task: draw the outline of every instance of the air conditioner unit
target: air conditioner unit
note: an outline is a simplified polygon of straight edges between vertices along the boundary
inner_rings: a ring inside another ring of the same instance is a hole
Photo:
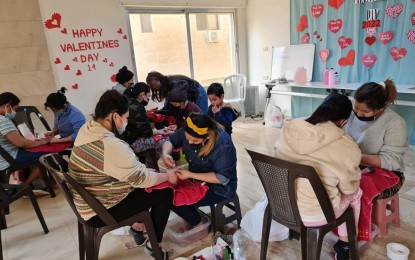
[[[210,43],[215,43],[219,42],[219,35],[218,31],[211,31],[213,30],[205,32],[207,33],[206,39],[207,37],[207,42]]]

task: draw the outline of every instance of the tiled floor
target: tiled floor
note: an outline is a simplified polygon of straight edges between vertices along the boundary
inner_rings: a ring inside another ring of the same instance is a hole
[[[12,204],[11,209],[11,214],[7,216],[8,229],[2,231],[3,254],[5,259],[13,260],[18,259],[78,259],[78,247],[76,218],[60,191],[56,189],[57,197],[53,199],[47,196],[39,197],[38,201],[50,231],[47,235],[44,234],[33,210],[30,201],[26,199],[22,199]],[[240,119],[234,124],[233,139],[238,151],[238,171],[239,183],[238,190],[243,214],[252,207],[263,196],[264,191],[247,154],[245,148],[265,153],[272,154],[272,148],[280,129],[272,128],[265,128],[260,121],[247,118],[247,123],[243,125]],[[412,253],[409,259],[415,259],[415,191],[415,151],[411,150],[406,157],[406,180],[404,186],[400,192],[401,227],[388,226],[388,237],[383,239],[376,238],[374,243],[366,250],[361,253],[361,259],[386,259],[386,244],[390,242],[396,242],[404,244],[409,247]],[[142,248],[136,248],[128,250],[124,249],[124,244],[132,240],[130,236],[116,236],[108,233],[103,239],[100,252],[100,259],[153,259],[144,253]],[[301,259],[299,241],[295,240],[269,243],[268,259]],[[208,246],[212,243],[212,233],[207,237],[189,246],[182,248],[174,245],[166,235],[162,247],[174,249],[173,258],[179,256],[190,256],[194,252]],[[255,244],[250,259],[259,259],[259,244]],[[330,259],[329,247],[324,246],[322,255],[322,259]]]

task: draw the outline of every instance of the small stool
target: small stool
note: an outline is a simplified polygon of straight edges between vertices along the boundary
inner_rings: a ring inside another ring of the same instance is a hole
[[[399,195],[397,192],[396,194],[388,198],[383,199],[375,200],[373,205],[372,220],[379,228],[379,237],[385,237],[387,232],[387,224],[392,222],[396,224],[397,227],[400,227],[399,206]],[[387,210],[391,211],[387,214]]]
[[[221,202],[215,205],[210,205],[211,213],[212,225],[214,232],[219,231],[223,233],[224,233],[224,226],[236,220],[237,220],[238,228],[240,228],[240,224],[242,217],[238,194],[237,196],[236,192],[234,197]],[[232,210],[234,212],[229,216],[227,218],[223,212],[223,207],[225,206]]]

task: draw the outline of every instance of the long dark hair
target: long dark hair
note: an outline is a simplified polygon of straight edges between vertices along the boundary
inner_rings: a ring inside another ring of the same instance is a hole
[[[397,90],[394,82],[389,78],[382,83],[369,82],[364,84],[357,89],[354,96],[355,100],[360,103],[364,103],[368,108],[373,109],[381,109],[385,107],[389,104],[393,104],[397,97]],[[385,84],[385,86],[382,85]]]
[[[153,80],[157,80],[159,81],[161,85],[159,90],[155,90],[155,89],[151,87],[152,97],[153,101],[157,100],[159,102],[166,98],[167,98],[168,93],[169,91],[170,81],[168,77],[156,71],[152,71],[150,72],[149,72],[146,78],[146,82],[151,86],[150,82]]]
[[[199,152],[198,156],[200,157],[209,155],[213,149],[218,137],[218,127],[216,123],[208,116],[204,114],[200,113],[192,113],[187,117],[191,120],[192,124],[198,128],[207,128],[207,133],[203,135],[198,134],[188,123],[186,118],[185,128],[184,128],[186,133],[187,133],[194,137],[199,138],[207,138],[207,140]]]
[[[121,116],[122,115],[128,112],[129,108],[129,105],[127,97],[121,94],[116,90],[107,90],[100,98],[95,108],[94,120],[95,119],[102,119],[106,118],[109,114],[115,112]]]
[[[5,104],[11,104],[9,105],[14,106],[19,105],[20,101],[20,99],[14,94],[10,92],[5,92],[0,94],[0,106],[4,105]]]
[[[45,110],[48,110],[48,108],[56,109],[57,110],[63,109],[65,104],[67,103],[67,99],[65,95],[65,92],[68,90],[64,87],[60,87],[62,88],[55,93],[52,93],[49,95],[48,96],[45,103],[44,102]]]
[[[316,124],[330,121],[334,123],[335,122],[341,120],[348,119],[352,111],[352,104],[349,98],[343,95],[336,93],[332,93],[324,99],[323,103],[319,105],[319,106],[310,117],[305,120],[311,124],[316,125]]]

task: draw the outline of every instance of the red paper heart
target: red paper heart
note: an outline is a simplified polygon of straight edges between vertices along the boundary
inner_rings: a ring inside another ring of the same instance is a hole
[[[116,74],[112,74],[114,75],[111,75],[110,80],[113,82],[117,82],[116,78]]]
[[[76,62],[78,61],[77,58],[77,57],[75,57],[72,59],[75,63]]]
[[[58,58],[56,58],[54,62],[56,64],[60,64],[61,62],[62,61]]]
[[[362,61],[363,65],[367,67],[368,68],[372,67],[375,63],[377,59],[377,56],[373,54],[374,55],[372,55],[367,54],[362,56]]]
[[[328,28],[331,32],[336,33],[342,28],[342,20],[340,19],[336,19],[338,20],[330,20],[328,23]]]
[[[407,50],[404,48],[403,48],[394,47],[390,49],[390,53],[394,60],[396,61],[402,58],[407,54]]]
[[[72,86],[73,89],[78,89],[78,84],[77,83],[73,85]]]
[[[400,4],[392,5],[388,6],[385,10],[386,15],[387,15],[393,19],[394,19],[399,16],[402,11],[403,11],[403,5],[399,3]]]
[[[374,36],[369,36],[365,38],[365,42],[370,46],[376,42],[376,37]]]
[[[62,31],[61,29],[61,33],[66,34],[67,34],[67,29],[65,27]]]
[[[319,55],[321,60],[323,61],[321,62],[326,62],[326,61],[329,57],[330,53],[329,49],[323,49],[319,51]]]
[[[107,58],[106,58],[102,60],[104,61],[102,62],[107,63]]]
[[[415,25],[415,12],[414,12],[411,17],[412,26],[413,25]]]
[[[406,35],[408,39],[411,43],[415,44],[415,31],[413,30],[409,30]]]
[[[301,32],[303,30],[308,27],[307,17],[306,15],[302,15],[300,18],[300,22],[297,27],[297,32]]]
[[[68,65],[67,64],[64,68],[64,70],[70,70],[70,66]]]
[[[123,39],[127,39],[127,35],[125,35],[124,34]]]
[[[353,65],[354,64],[355,52],[354,50],[349,50],[346,57],[343,57],[338,60],[338,64],[341,66]]]
[[[109,65],[111,67],[115,66],[114,65],[112,61]]]
[[[53,13],[51,17],[51,19],[46,20],[45,23],[45,27],[48,29],[56,28],[60,28],[61,22],[61,15],[58,13]]]
[[[394,32],[392,31],[386,31],[388,32],[383,32],[379,33],[379,39],[382,44],[386,44],[393,39],[394,36]]]
[[[81,70],[77,70],[76,75],[78,76],[82,75],[82,74]]]
[[[338,39],[338,43],[341,49],[343,49],[348,47],[352,44],[352,40],[351,38],[347,38],[343,36],[340,36]]]
[[[343,4],[344,0],[329,0],[328,3],[329,6],[336,9],[340,9],[338,8]]]
[[[120,27],[117,31],[117,33],[122,34],[123,32],[121,28]]]
[[[309,43],[310,37],[309,33],[306,33],[302,36],[301,41],[303,43]]]
[[[314,18],[318,18],[323,12],[324,10],[324,6],[323,4],[320,4],[316,5],[312,5],[311,8],[311,14]]]

